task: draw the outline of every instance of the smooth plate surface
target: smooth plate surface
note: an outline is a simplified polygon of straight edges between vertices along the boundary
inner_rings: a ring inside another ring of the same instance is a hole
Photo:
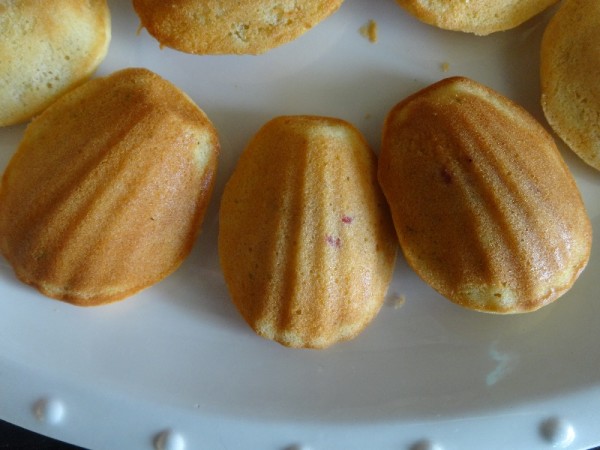
[[[113,38],[109,52],[97,75],[104,75],[125,67],[142,66],[155,71],[189,93],[219,129],[222,150],[217,186],[201,235],[191,256],[175,274],[153,287],[120,303],[86,310],[48,299],[18,282],[6,261],[0,260],[0,417],[35,431],[93,449],[183,449],[277,449],[507,449],[586,448],[600,443],[600,412],[600,290],[596,279],[600,270],[600,247],[594,243],[590,264],[571,291],[554,304],[525,316],[496,316],[466,311],[427,288],[399,257],[388,300],[375,320],[359,338],[324,351],[290,350],[253,335],[230,302],[217,259],[217,210],[224,184],[246,142],[267,120],[281,114],[318,114],[342,118],[356,125],[378,152],[383,118],[394,104],[420,88],[449,75],[466,75],[509,96],[543,121],[539,104],[538,61],[540,37],[553,9],[512,31],[481,37],[439,30],[413,20],[392,0],[347,0],[337,13],[298,40],[260,56],[195,56],[161,48],[145,31],[136,34],[139,22],[128,1],[110,1],[113,18]],[[596,232],[600,229],[600,176],[565,149],[564,155],[580,186]],[[0,168],[5,166],[20,140],[25,126],[0,129]],[[358,32],[372,18],[378,25],[378,43],[371,43]],[[40,413],[39,399],[47,400],[56,409]],[[171,439],[155,440],[163,430],[172,430]],[[557,419],[558,427],[547,427],[547,419]],[[406,298],[401,308],[395,299]]]

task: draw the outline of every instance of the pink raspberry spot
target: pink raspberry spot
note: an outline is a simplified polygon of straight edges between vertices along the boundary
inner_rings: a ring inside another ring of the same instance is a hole
[[[326,238],[327,243],[333,247],[336,248],[340,248],[341,246],[341,240],[339,237],[335,237],[330,235],[329,234]]]
[[[349,216],[345,215],[341,219],[343,223],[347,224],[351,224],[353,220],[353,218]]]

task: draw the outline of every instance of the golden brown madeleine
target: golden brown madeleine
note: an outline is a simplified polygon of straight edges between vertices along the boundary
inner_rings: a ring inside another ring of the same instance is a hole
[[[308,116],[278,117],[269,122],[255,135],[242,155],[224,191],[220,213],[219,250],[222,268],[233,301],[244,318],[257,334],[291,347],[323,348],[355,336],[375,317],[381,306],[391,278],[397,245],[389,212],[376,180],[376,158],[359,131],[346,122],[338,119]]]
[[[161,45],[185,52],[196,54],[259,54],[296,39],[333,13],[341,6],[344,0],[208,0],[133,0],[133,4],[143,26]]]
[[[27,0],[0,0],[0,126],[12,125],[29,119],[40,112],[66,91],[84,82],[95,70],[106,55],[111,37],[110,11],[105,0],[47,0],[43,1]]]
[[[198,231],[211,194],[218,155],[218,142],[215,130],[205,114],[183,93],[170,83],[146,69],[126,69],[107,77],[90,81],[63,96],[30,124],[20,145],[4,173],[0,190],[0,248],[21,280],[36,287],[45,295],[83,306],[97,305],[121,299],[157,282],[175,270],[190,251]]]
[[[600,171],[600,45],[600,2],[596,0],[565,0],[549,23],[544,33],[541,46],[541,102],[546,117],[551,127],[570,148],[589,165]]]
[[[426,282],[451,301],[471,309],[489,312],[514,313],[535,310],[553,301],[567,291],[587,264],[591,248],[592,229],[578,189],[552,138],[540,124],[522,108],[498,93],[469,79],[457,77],[443,80],[407,98],[392,109],[385,122],[378,174],[381,185],[390,205],[397,234],[407,261]]]
[[[514,28],[541,12],[558,1],[555,0],[412,0],[395,0],[415,17],[424,22],[443,29],[473,33],[477,35],[485,35]]]

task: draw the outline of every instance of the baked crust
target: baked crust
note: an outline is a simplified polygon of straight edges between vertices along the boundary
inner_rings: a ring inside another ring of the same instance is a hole
[[[163,46],[194,54],[259,54],[296,39],[333,13],[341,6],[344,0],[307,0],[302,2],[295,0],[206,0],[133,0],[133,4],[144,28]]]
[[[570,288],[588,262],[591,246],[592,228],[578,189],[551,136],[529,113],[505,97],[480,84],[465,78],[456,77],[440,81],[402,101],[392,109],[386,119],[378,172],[379,180],[390,207],[401,247],[408,262],[425,281],[451,301],[474,310],[499,313],[517,313],[535,310],[555,300]]]
[[[23,122],[42,111],[62,94],[87,80],[106,56],[111,38],[111,23],[109,9],[105,0],[47,0],[43,1],[27,0],[0,0],[0,106],[0,127]]]
[[[323,348],[354,337],[370,323],[380,309],[392,275],[397,245],[387,205],[376,181],[376,158],[359,132],[352,125],[338,119],[309,116],[289,116],[273,119],[257,133],[246,148],[225,188],[220,211],[219,250],[222,269],[233,301],[243,317],[257,334],[290,347]]]
[[[398,4],[418,19],[428,24],[445,29],[473,33],[479,35],[485,35],[514,28],[540,13],[559,0],[472,0],[468,1],[462,0],[396,0]]]
[[[541,82],[541,102],[544,113],[551,127],[564,142],[584,161],[596,170],[600,170],[600,49],[598,45],[600,38],[600,3],[596,0],[565,0],[547,26],[542,39],[540,76]]]
[[[218,152],[218,142],[216,132],[207,117],[187,96],[166,80],[145,69],[125,69],[104,78],[92,80],[65,95],[30,123],[17,151],[6,168],[0,188],[0,249],[22,281],[35,287],[48,296],[82,306],[92,306],[119,300],[159,281],[175,270],[191,250],[212,192]]]

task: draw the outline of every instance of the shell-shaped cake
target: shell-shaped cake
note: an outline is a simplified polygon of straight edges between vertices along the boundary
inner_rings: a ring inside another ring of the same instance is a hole
[[[106,0],[50,0],[42,1],[20,0],[1,0],[0,8],[0,127],[26,121],[42,111],[63,94],[74,87],[81,84],[89,78],[106,56],[111,38],[111,19],[109,7]]]
[[[590,253],[592,233],[591,224],[578,189],[551,136],[529,113],[502,95],[472,80],[456,77],[440,81],[409,97],[394,107],[386,118],[378,174],[383,191],[389,203],[400,244],[408,262],[424,281],[453,302],[474,310],[501,313],[515,313],[535,310],[553,301],[569,289],[586,266]]]
[[[257,132],[246,148],[225,188],[220,213],[219,250],[222,268],[233,301],[243,317],[257,334],[290,347],[323,348],[355,336],[376,316],[383,302],[392,274],[397,244],[387,205],[377,183],[375,156],[358,130],[348,123],[338,119],[310,116],[276,117]]]
[[[595,169],[600,171],[600,44],[600,2],[596,0],[569,0],[562,2],[559,8],[546,27],[541,44],[540,78],[541,86],[541,102],[546,119],[558,136],[585,162]]]
[[[210,1],[194,0],[133,0],[133,5],[141,21],[142,25],[161,45],[192,54],[260,54],[296,39],[335,12],[342,4],[344,0],[214,0]]]
[[[157,282],[175,270],[188,254],[196,237],[212,191],[219,147],[216,132],[206,115],[182,92],[168,81],[145,69],[125,69],[104,78],[92,80],[63,96],[29,125],[17,151],[7,166],[0,188],[0,249],[22,281],[35,287],[48,296],[84,306],[96,305],[121,299]]]
[[[396,0],[403,8],[423,22],[444,29],[473,33],[477,35],[485,35],[514,28],[532,18],[559,0],[412,0]]]

